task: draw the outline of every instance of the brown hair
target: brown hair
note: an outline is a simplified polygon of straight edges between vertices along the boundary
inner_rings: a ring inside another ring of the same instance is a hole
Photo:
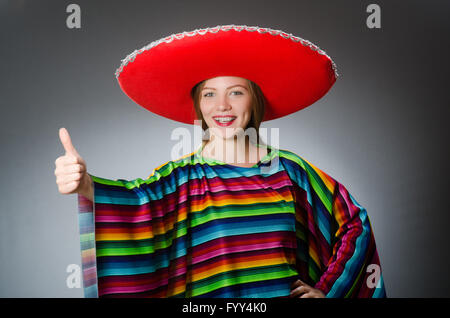
[[[257,84],[252,81],[247,79],[247,84],[252,100],[252,106],[251,104],[252,113],[251,117],[247,125],[244,130],[253,127],[256,131],[256,142],[260,143],[259,132],[260,125],[264,117],[266,101],[261,89]],[[206,82],[206,80],[198,83],[192,88],[191,93],[191,97],[193,101],[194,111],[195,109],[196,118],[202,122],[202,129],[205,131],[208,127],[205,120],[204,120],[201,112],[200,107],[201,92]]]

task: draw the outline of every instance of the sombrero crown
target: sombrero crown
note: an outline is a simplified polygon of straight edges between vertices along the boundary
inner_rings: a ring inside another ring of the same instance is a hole
[[[335,82],[338,76],[335,64],[325,52],[309,41],[285,32],[268,28],[230,25],[225,25],[174,34],[151,43],[127,56],[116,71],[116,77],[124,93],[138,104],[154,113],[176,121],[192,124],[196,118],[190,93],[192,88],[201,81],[220,76],[236,76],[248,79],[259,85],[267,101],[264,121],[282,117],[309,106],[326,94]]]

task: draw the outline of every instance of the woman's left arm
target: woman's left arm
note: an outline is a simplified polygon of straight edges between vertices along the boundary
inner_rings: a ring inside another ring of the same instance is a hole
[[[335,234],[335,241],[332,256],[319,280],[313,287],[323,292],[326,297],[386,297],[380,263],[370,222],[366,210],[356,201],[342,184],[336,181],[333,195],[332,206],[332,215],[337,224],[338,228]]]

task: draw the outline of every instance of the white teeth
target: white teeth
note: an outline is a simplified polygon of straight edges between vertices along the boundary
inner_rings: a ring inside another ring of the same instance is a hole
[[[235,119],[235,117],[224,117],[220,118],[213,118],[219,122],[224,123],[225,123],[229,122]]]

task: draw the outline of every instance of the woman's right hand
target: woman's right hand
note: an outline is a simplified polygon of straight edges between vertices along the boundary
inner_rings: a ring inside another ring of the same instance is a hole
[[[68,194],[79,193],[93,202],[93,189],[92,180],[90,176],[87,172],[86,162],[84,160],[78,153],[74,146],[72,144],[70,136],[68,132],[65,128],[60,128],[59,135],[61,142],[66,152],[65,155],[58,157],[55,162],[55,174],[59,192],[62,194]]]

